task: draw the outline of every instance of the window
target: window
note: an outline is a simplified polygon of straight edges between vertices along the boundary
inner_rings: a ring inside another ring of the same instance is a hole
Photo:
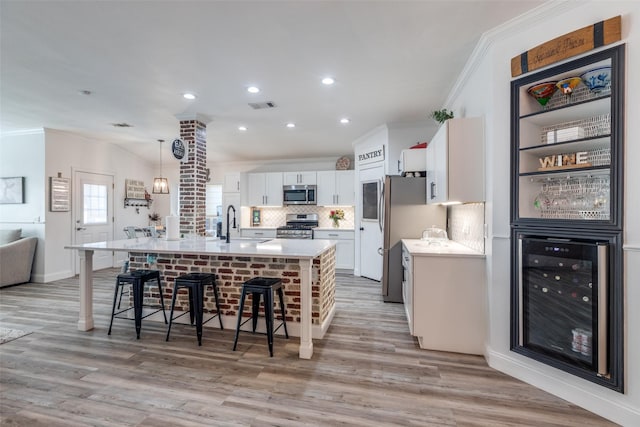
[[[206,198],[206,224],[205,226],[206,230],[215,230],[217,222],[222,220],[222,185],[207,185]]]
[[[107,224],[108,220],[107,186],[94,184],[83,184],[83,224]]]

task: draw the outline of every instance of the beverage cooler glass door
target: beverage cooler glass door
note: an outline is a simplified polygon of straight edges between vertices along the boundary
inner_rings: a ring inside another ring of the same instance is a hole
[[[521,236],[519,240],[519,317],[518,321],[519,345],[552,358],[604,375],[608,375],[607,349],[607,312],[608,242],[584,241],[566,239],[525,237]]]

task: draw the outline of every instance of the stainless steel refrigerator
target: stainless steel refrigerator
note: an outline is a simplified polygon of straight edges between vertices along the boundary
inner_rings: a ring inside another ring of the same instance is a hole
[[[426,205],[426,178],[419,177],[386,176],[382,190],[383,220],[383,261],[382,294],[385,302],[402,302],[402,289],[403,271],[401,259],[402,247],[401,239],[411,239],[420,238],[423,230],[432,226],[446,229],[446,207],[439,205]]]

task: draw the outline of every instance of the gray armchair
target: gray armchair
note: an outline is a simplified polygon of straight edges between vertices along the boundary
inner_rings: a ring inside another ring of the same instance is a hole
[[[30,282],[32,268],[38,237],[29,237],[19,238],[21,230],[1,230],[0,241],[5,242],[0,244],[0,287],[16,284]]]

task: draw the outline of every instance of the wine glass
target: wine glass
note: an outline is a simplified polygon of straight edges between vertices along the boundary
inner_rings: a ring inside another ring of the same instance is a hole
[[[607,213],[609,210],[609,183],[608,179],[604,177],[597,178],[595,189],[594,200],[594,209],[603,213]]]
[[[548,186],[545,182],[541,187],[540,192],[536,196],[533,203],[535,209],[539,211],[545,211],[551,206],[551,201],[548,195]]]

